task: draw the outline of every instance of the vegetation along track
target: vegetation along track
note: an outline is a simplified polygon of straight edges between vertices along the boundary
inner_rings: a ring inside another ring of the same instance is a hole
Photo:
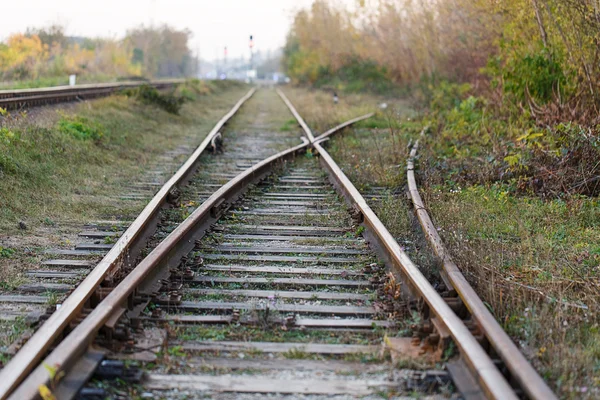
[[[527,361],[505,331],[501,327],[483,302],[475,292],[452,259],[445,247],[429,215],[417,188],[414,170],[419,141],[417,140],[412,149],[407,164],[407,177],[409,194],[419,221],[429,243],[437,257],[441,260],[442,266],[441,276],[447,289],[451,288],[460,298],[464,305],[456,305],[457,309],[461,309],[463,318],[473,324],[473,330],[481,333],[486,338],[481,340],[504,364],[506,368],[505,374],[512,376],[518,385],[530,398],[543,399],[551,399],[556,397],[535,370]]]
[[[116,83],[94,84],[89,84],[70,86],[61,86],[45,88],[6,90],[0,90],[0,108],[9,109],[19,109],[24,107],[28,107],[51,104],[83,99],[88,99],[106,96],[125,89],[133,88],[145,85],[149,85],[157,89],[164,89],[172,87],[185,81],[181,79],[145,81],[128,81]]]
[[[406,371],[393,373],[386,361],[389,354],[393,363],[429,363],[449,354],[449,342],[455,343],[463,362],[451,369],[454,380],[462,380],[461,391],[479,390],[480,397],[507,399],[517,395],[467,327],[409,259],[335,163],[311,132],[286,98],[280,93],[311,141],[286,149],[297,135],[266,133],[260,113],[253,114],[252,129],[226,144],[223,154],[208,158],[189,185],[178,191],[161,189],[172,205],[154,216],[160,227],[140,253],[145,256],[134,268],[121,268],[105,289],[92,285],[82,297],[91,299],[75,327],[36,368],[51,342],[50,338],[37,354],[19,352],[13,361],[17,367],[28,357],[34,370],[18,388],[16,383],[28,373],[15,377],[10,365],[1,372],[15,380],[2,379],[4,397],[16,387],[10,398],[36,398],[42,384],[62,399],[74,396],[104,358],[94,380],[83,393],[102,396],[106,378],[118,376],[129,381],[126,395],[192,397],[203,394],[276,393],[325,395],[374,395],[382,391],[392,395],[404,386],[414,390],[416,383],[436,386],[447,381],[445,372],[429,371],[416,376]],[[397,337],[406,320],[396,318],[412,309],[420,311],[427,323],[418,324],[413,338]],[[149,371],[142,377],[126,360],[133,360]],[[349,213],[333,190],[334,186],[351,206]],[[318,169],[315,151],[333,186]],[[197,164],[200,148],[187,164]],[[218,126],[202,145],[206,147],[216,133]],[[108,255],[124,247],[117,242]],[[386,260],[389,273],[376,260]],[[358,361],[379,361],[366,367]],[[194,211],[181,223],[189,208]],[[279,167],[277,175],[264,180]],[[127,231],[119,241],[127,241]],[[267,155],[280,152],[262,161]]]

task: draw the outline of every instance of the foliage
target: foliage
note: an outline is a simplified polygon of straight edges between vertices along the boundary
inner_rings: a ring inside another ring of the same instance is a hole
[[[414,84],[424,77],[431,77],[441,72],[445,77],[460,78],[470,77],[478,74],[478,69],[484,65],[493,41],[496,25],[493,18],[466,0],[453,1],[439,0],[428,2],[413,2],[409,0],[387,0],[364,2],[353,12],[335,6],[332,1],[316,0],[309,10],[302,10],[297,13],[284,53],[284,65],[288,73],[296,82],[313,83],[318,79],[320,69],[332,74],[358,71],[353,66],[366,67],[371,78],[377,75],[377,80],[384,78],[389,82],[404,84]]]
[[[131,97],[135,97],[145,104],[149,104],[154,105],[172,114],[178,114],[185,101],[190,99],[191,93],[189,91],[187,97],[183,95],[179,96],[175,95],[174,93],[164,94],[160,92],[154,87],[147,85],[143,85],[134,89],[125,90],[125,94]]]
[[[338,69],[335,73],[329,67],[321,67],[318,71],[318,76],[314,86],[321,87],[333,86],[349,92],[356,92],[367,91],[380,94],[389,93],[390,89],[394,87],[387,75],[387,71],[385,67],[381,67],[371,60],[364,60],[354,59],[349,61]]]
[[[423,161],[427,166],[423,172],[430,184],[448,184],[452,185],[485,184],[500,182],[508,183],[514,192],[533,193],[546,197],[567,197],[573,195],[597,196],[600,192],[600,166],[597,162],[600,157],[600,141],[596,130],[573,122],[559,122],[540,126],[530,116],[517,108],[507,110],[483,97],[472,96],[470,87],[444,82],[432,90],[429,112],[422,124],[431,126],[430,134],[426,136],[429,154]]]
[[[0,257],[9,258],[15,253],[15,250],[10,248],[8,248],[0,247]]]
[[[141,67],[144,75],[149,76],[174,77],[189,75],[193,71],[193,67],[196,65],[192,58],[188,43],[191,33],[188,29],[180,30],[165,25],[158,27],[147,27],[143,25],[129,31],[124,41],[124,45],[128,48],[132,49],[130,59],[133,64]]]
[[[80,140],[92,140],[96,142],[100,141],[103,135],[101,130],[103,128],[97,123],[92,122],[87,118],[79,116],[71,116],[63,115],[58,124],[59,131]]]
[[[501,81],[504,92],[513,96],[518,101],[525,102],[529,96],[543,103],[547,103],[555,97],[565,93],[566,77],[562,69],[560,55],[551,54],[547,48],[543,48],[539,51],[534,53],[518,54],[514,51],[503,61],[500,56],[490,58],[487,69],[492,77],[492,86],[499,86]],[[515,46],[508,46],[515,49]]]
[[[129,31],[125,39],[121,40],[102,38],[67,37],[63,27],[55,25],[46,28],[29,29],[24,33],[11,34],[4,43],[0,43],[0,80],[19,81],[28,80],[32,81],[45,80],[45,85],[66,84],[68,75],[75,74],[82,78],[77,80],[86,81],[86,77],[107,80],[117,77],[133,77],[143,75],[150,77],[171,77],[188,75],[194,63],[188,45],[190,33],[186,30],[181,31],[168,26],[154,27],[141,26]],[[39,84],[30,83],[26,86],[39,86]]]
[[[471,84],[479,94],[501,101],[494,89],[499,88],[509,102],[518,101],[528,108],[530,102],[538,115],[537,104],[559,103],[561,118],[576,119],[584,123],[597,123],[600,98],[597,92],[600,73],[600,65],[597,61],[599,43],[600,19],[596,4],[588,0],[514,0],[498,2],[483,0],[434,0],[426,2],[416,2],[409,0],[384,0],[360,1],[354,10],[344,9],[331,0],[315,0],[310,9],[300,10],[296,15],[285,47],[283,63],[288,74],[295,82],[321,86],[325,83],[354,90],[373,90],[373,77],[378,82],[388,81],[410,87],[418,86],[426,95],[428,83],[436,85],[443,81]],[[381,91],[381,85],[375,84],[376,90]]]

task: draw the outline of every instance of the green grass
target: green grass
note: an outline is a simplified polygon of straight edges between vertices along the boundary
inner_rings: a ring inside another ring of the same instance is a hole
[[[8,347],[22,335],[27,329],[28,325],[23,318],[18,318],[11,321],[0,321],[0,347]],[[10,357],[7,353],[0,352],[0,366],[4,366],[10,359]]]
[[[291,131],[296,128],[298,124],[296,120],[294,119],[290,119],[286,121],[285,121],[283,125],[278,129],[283,132],[287,132]]]
[[[173,337],[178,340],[196,341],[201,340],[230,341],[254,341],[308,343],[341,344],[377,344],[381,343],[382,332],[374,333],[331,332],[323,331],[311,331],[295,329],[284,330],[277,326],[266,329],[256,326],[230,325],[213,327],[207,326],[202,326],[180,327],[173,333]]]

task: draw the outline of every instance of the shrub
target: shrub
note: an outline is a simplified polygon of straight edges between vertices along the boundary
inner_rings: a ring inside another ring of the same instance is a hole
[[[174,94],[162,94],[154,87],[147,85],[143,85],[137,88],[126,90],[125,93],[127,96],[136,98],[145,104],[149,104],[154,105],[172,114],[178,114],[182,106],[186,101],[186,96],[177,96]]]
[[[9,144],[15,139],[15,133],[10,130],[7,128],[0,128],[0,142],[8,145]]]
[[[504,57],[500,56],[490,58],[486,71],[492,76],[492,86],[499,86],[501,80],[504,93],[514,96],[517,100],[524,101],[528,98],[527,90],[534,100],[544,103],[550,102],[555,94],[564,93],[567,88],[567,79],[561,66],[562,58],[560,54],[544,48],[536,52],[530,52],[523,54],[516,50],[509,51]],[[510,44],[509,49],[519,49],[514,44]]]
[[[318,77],[315,83],[316,87],[333,86],[339,88],[351,93],[366,91],[382,94],[390,93],[396,87],[387,76],[387,69],[370,60],[365,60],[353,59],[340,68],[335,72],[329,67],[320,66],[317,73]]]
[[[80,140],[93,140],[97,142],[100,141],[103,135],[100,124],[91,122],[87,118],[78,116],[62,116],[58,123],[58,128],[60,132]]]

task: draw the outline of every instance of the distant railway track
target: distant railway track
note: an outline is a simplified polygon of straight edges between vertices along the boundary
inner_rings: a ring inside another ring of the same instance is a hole
[[[106,396],[100,387],[88,384],[92,376],[101,381],[117,376],[150,395],[164,392],[169,399],[201,393],[364,395],[443,386],[451,378],[460,391],[474,398],[507,399],[523,397],[546,399],[554,397],[528,364],[527,376],[517,378],[518,371],[502,371],[480,342],[476,325],[463,319],[461,297],[436,291],[402,249],[322,145],[329,136],[373,114],[357,117],[316,137],[281,90],[277,92],[301,126],[305,139],[267,132],[230,139],[221,154],[207,154],[218,133],[254,93],[252,89],[222,118],[176,174],[161,188],[135,221],[125,230],[104,257],[52,315],[46,320],[0,373],[0,399],[39,399],[39,387],[45,385],[60,399],[88,394]],[[392,360],[418,358],[439,361],[452,342],[460,354],[447,363],[448,371],[428,371],[417,375],[390,376],[390,365],[381,351],[392,356]],[[413,337],[396,338],[399,323],[394,306],[420,312],[422,322],[413,326]],[[192,201],[199,204],[182,223],[173,224],[168,216]],[[389,298],[389,291],[403,293],[403,302],[390,305],[379,300]],[[123,360],[136,360],[150,369],[144,373]],[[87,232],[99,237],[112,231]],[[367,365],[356,362],[367,358],[375,362]]]
[[[124,89],[136,87],[143,85],[149,85],[159,89],[163,89],[172,87],[185,81],[181,79],[171,79],[169,80],[158,80],[145,82],[141,81],[127,81],[115,83],[95,84],[87,84],[71,86],[61,86],[44,88],[0,90],[0,108],[12,110],[14,109],[60,103],[64,102],[108,96]]]

